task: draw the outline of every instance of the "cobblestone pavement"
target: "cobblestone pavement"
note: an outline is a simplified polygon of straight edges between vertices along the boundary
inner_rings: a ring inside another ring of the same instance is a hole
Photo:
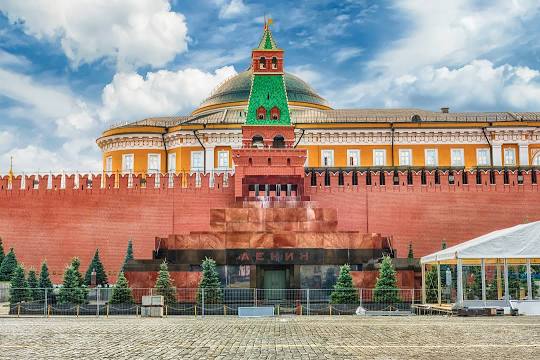
[[[161,319],[144,319],[132,317],[88,318],[59,317],[47,319],[43,318],[0,318],[0,359],[84,359],[88,358],[97,359],[244,359],[391,359],[531,359],[540,357],[540,318],[530,317],[467,318],[427,317],[348,317],[289,317],[244,319],[217,316],[213,317],[172,317]]]

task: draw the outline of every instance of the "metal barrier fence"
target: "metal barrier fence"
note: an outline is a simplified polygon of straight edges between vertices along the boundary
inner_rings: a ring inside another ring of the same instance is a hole
[[[411,311],[411,306],[421,302],[421,289],[389,289],[385,290],[367,289],[342,289],[338,291],[331,289],[271,289],[237,288],[204,289],[188,288],[177,288],[166,290],[148,288],[116,289],[111,287],[101,288],[81,288],[69,289],[59,287],[51,289],[37,289],[33,288],[15,289],[0,289],[0,297],[9,302],[0,303],[0,315],[23,316],[86,316],[141,315],[142,296],[153,295],[163,295],[165,300],[164,315],[238,315],[238,307],[253,307],[272,306],[276,315],[353,315],[360,306],[367,311]]]

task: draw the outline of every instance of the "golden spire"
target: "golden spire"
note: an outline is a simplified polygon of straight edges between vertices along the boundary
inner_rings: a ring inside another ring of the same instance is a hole
[[[13,178],[13,156],[11,156],[10,159],[10,169],[8,175],[9,181],[11,182]]]

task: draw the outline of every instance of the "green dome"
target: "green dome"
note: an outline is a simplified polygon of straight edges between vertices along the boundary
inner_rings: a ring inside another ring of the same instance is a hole
[[[249,69],[230,78],[218,86],[207,99],[202,102],[199,109],[209,106],[223,104],[234,102],[248,102],[251,85],[252,70]],[[307,83],[296,76],[289,73],[285,73],[285,83],[289,102],[300,102],[328,107],[328,103],[313,90]]]

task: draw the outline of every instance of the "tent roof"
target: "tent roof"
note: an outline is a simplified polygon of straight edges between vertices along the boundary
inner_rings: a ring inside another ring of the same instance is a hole
[[[495,258],[499,259],[512,258],[540,258],[540,221],[537,221],[495,231],[465,242],[420,258],[422,264],[448,260],[467,259],[482,259]]]

